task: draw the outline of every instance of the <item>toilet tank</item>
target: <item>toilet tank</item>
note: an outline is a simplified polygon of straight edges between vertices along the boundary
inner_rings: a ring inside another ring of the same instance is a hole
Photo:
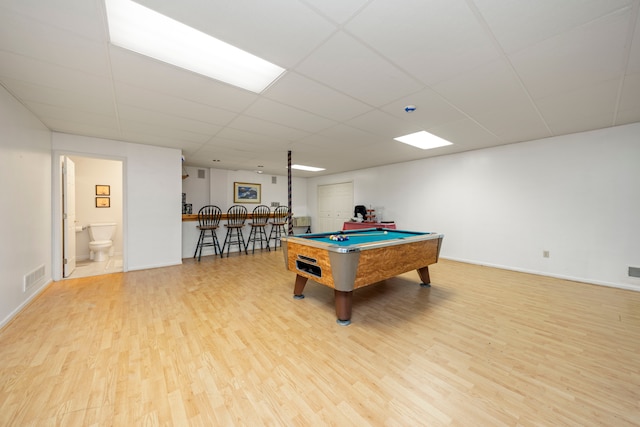
[[[111,240],[117,224],[115,223],[94,223],[89,225],[89,230],[92,241]]]

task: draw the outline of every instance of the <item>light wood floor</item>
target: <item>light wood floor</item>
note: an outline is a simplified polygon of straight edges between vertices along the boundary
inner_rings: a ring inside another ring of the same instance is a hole
[[[188,260],[181,266],[55,282],[0,332],[0,425],[17,426],[41,425],[302,426],[636,426],[640,425],[640,292],[626,291],[442,260],[431,268],[432,289],[419,288],[415,271],[356,291],[351,326],[336,325],[332,290],[309,281],[304,301],[292,299],[294,274],[285,270],[281,251],[223,258],[204,257],[200,264]]]

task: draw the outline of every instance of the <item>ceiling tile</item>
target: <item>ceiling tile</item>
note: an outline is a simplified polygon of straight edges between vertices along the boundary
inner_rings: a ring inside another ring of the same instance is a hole
[[[522,141],[550,136],[549,130],[509,64],[504,60],[499,60],[484,65],[473,71],[438,84],[433,87],[443,98],[497,136],[502,141]]]
[[[389,104],[382,108],[382,110],[412,125],[406,129],[409,133],[425,129],[443,124],[460,120],[466,118],[463,112],[447,101],[440,95],[431,88],[426,89]],[[406,106],[413,106],[417,109],[412,112],[405,111]]]
[[[303,3],[307,4],[327,17],[338,24],[342,24],[352,17],[352,16],[368,2],[368,0],[302,0]]]
[[[614,120],[614,114],[617,98],[618,80],[611,80],[594,85],[552,95],[536,101],[539,108],[550,128],[555,135],[577,132],[577,129],[592,130],[611,126]]]
[[[492,0],[472,0],[490,27],[494,35],[506,53],[512,53],[564,33],[621,9],[629,9],[633,0],[540,0],[532,1]]]
[[[450,77],[467,71],[479,65],[496,59],[500,55],[491,39],[464,0],[402,0],[398,1],[372,0],[367,7],[345,26],[345,30],[351,33],[425,84],[430,85]]]
[[[230,127],[226,127],[216,135],[217,138],[221,138],[232,141],[244,142],[251,145],[253,150],[257,151],[264,150],[281,149],[289,145],[290,141],[271,135],[245,131],[246,130],[236,129]]]
[[[221,150],[228,150],[236,153],[243,152],[248,153],[256,151],[257,142],[250,137],[248,138],[244,138],[237,133],[227,133],[237,139],[228,139],[219,135],[212,138],[199,148],[199,152],[209,152]],[[262,151],[264,151],[269,147],[265,147]],[[275,141],[271,140],[272,144]]]
[[[285,141],[295,140],[307,135],[308,132],[259,119],[244,115],[238,117],[232,122],[229,124],[229,128],[253,133],[265,135]]]
[[[28,102],[26,105],[33,113],[46,120],[49,119],[55,119],[70,122],[89,124],[92,124],[101,127],[112,127],[117,129],[117,119],[115,115],[111,114],[98,114],[91,112],[81,111],[71,108],[66,108],[47,104],[43,104],[36,102]]]
[[[201,161],[200,167],[210,167],[218,169],[237,170],[255,170],[260,163],[264,166],[263,170],[268,174],[273,174],[282,175],[286,174],[286,158],[281,162],[265,160],[265,158],[268,154],[249,151],[243,151],[219,147],[204,147],[187,156],[187,162],[191,156],[197,156]],[[214,159],[219,161],[213,162]]]
[[[277,102],[262,97],[243,112],[250,116],[308,132],[316,132],[334,125],[336,122],[332,120]]]
[[[130,129],[139,125],[146,127],[156,127],[158,130],[154,133],[159,133],[171,134],[174,130],[179,134],[185,133],[192,136],[186,139],[190,140],[205,142],[211,135],[220,131],[223,127],[208,123],[161,112],[125,105],[119,105],[119,118],[122,124],[123,130]]]
[[[375,106],[380,106],[419,90],[424,87],[379,55],[345,33],[340,32],[336,34],[318,49],[296,68],[299,73],[325,84],[366,103]]]
[[[117,101],[120,105],[136,107],[147,110],[151,110],[166,114],[211,124],[222,126],[226,125],[237,116],[237,113],[218,108],[205,104],[180,97],[169,95],[155,91],[141,88],[118,82],[115,83],[116,90],[115,90]]]
[[[384,137],[371,132],[364,131],[347,125],[340,124],[322,131],[319,135],[331,138],[333,140],[345,149],[358,147],[363,148],[381,140],[385,140],[388,139]]]
[[[621,96],[615,124],[617,125],[636,122],[640,116],[640,73],[630,75],[626,76],[621,92]]]
[[[115,116],[116,112],[113,94],[108,87],[104,90],[96,90],[88,92],[77,92],[69,90],[53,88],[7,78],[3,81],[10,87],[13,94],[21,99],[26,103],[33,102],[64,108],[71,110],[76,110],[103,115]]]
[[[115,124],[103,126],[90,121],[84,122],[73,120],[64,119],[39,117],[45,125],[54,132],[67,133],[71,135],[78,135],[122,141],[124,137],[119,129]],[[130,142],[136,142],[132,140],[127,140]]]
[[[435,149],[445,153],[469,150],[485,147],[488,143],[495,145],[501,141],[499,137],[489,131],[476,122],[470,119],[464,119],[459,121],[443,124],[426,130],[446,140],[453,142],[454,145]],[[430,150],[428,152],[436,152]]]
[[[257,95],[251,92],[237,88],[180,68],[169,65],[111,45],[110,54],[114,80],[134,86],[215,107],[237,112],[242,111],[256,99]]]
[[[635,22],[630,22],[629,25],[630,28],[635,30],[633,33],[633,37],[631,43],[629,47],[629,61],[627,67],[627,73],[631,74],[635,74],[640,73],[640,12],[638,12],[635,17]]]
[[[209,139],[209,135],[192,131],[174,126],[159,126],[155,123],[150,123],[126,118],[120,120],[123,134],[133,134],[142,135],[153,138],[160,138],[167,141],[167,147],[171,141],[177,147],[186,142],[201,145],[205,143]]]
[[[502,143],[527,141],[553,136],[542,115],[536,110],[532,104],[523,103],[510,106],[505,106],[500,109],[493,109],[479,112],[473,115],[473,119],[479,124],[497,137]]]
[[[96,93],[103,94],[108,93],[112,88],[110,77],[92,74],[79,70],[40,61],[20,55],[0,51],[0,77],[7,78],[16,81],[26,82],[38,86],[51,88],[78,93],[83,93],[92,94]]]
[[[510,65],[504,60],[498,60],[484,65],[472,71],[442,82],[432,87],[439,95],[460,110],[472,116],[484,111],[502,109],[510,105],[516,105],[531,104],[527,94]]]
[[[300,109],[332,120],[341,121],[350,119],[372,109],[372,107],[301,75],[292,72],[286,74],[281,78],[265,93],[264,97],[292,106],[296,106]]]
[[[0,50],[20,55],[50,64],[54,64],[68,69],[70,68],[96,75],[108,76],[108,59],[105,48],[105,42],[82,38],[70,32],[49,24],[32,21],[19,15],[0,13]]]
[[[380,110],[373,110],[346,122],[347,125],[360,129],[371,134],[377,135],[379,137],[390,139],[411,133],[415,127],[407,121]]]
[[[202,144],[188,140],[174,133],[170,135],[160,133],[152,130],[150,134],[148,127],[134,125],[123,131],[121,137],[128,141],[143,144],[179,149],[183,151],[183,153],[201,146]]]
[[[67,30],[85,38],[100,41],[107,41],[104,31],[103,12],[103,1],[71,0],[4,0],[0,5],[1,14],[11,11],[41,23],[51,23],[61,29]]]
[[[595,83],[621,77],[626,60],[624,46],[626,41],[628,16],[621,13],[615,13],[597,21],[544,41],[510,56],[511,62],[533,99],[543,98],[561,92],[569,91]]]

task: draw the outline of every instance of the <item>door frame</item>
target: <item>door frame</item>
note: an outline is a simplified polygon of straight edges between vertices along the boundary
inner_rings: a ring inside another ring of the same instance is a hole
[[[63,253],[62,276],[66,278],[72,274],[76,267],[76,243],[75,228],[76,224],[75,191],[76,191],[75,184],[76,180],[75,175],[75,163],[69,156],[63,156],[62,187],[62,219],[63,223],[62,230],[62,249]],[[70,185],[73,191],[69,191]],[[72,232],[73,227],[73,235],[69,236]]]
[[[106,160],[122,161],[122,189],[123,201],[122,213],[123,269],[124,273],[128,271],[128,236],[127,214],[128,210],[127,203],[127,159],[123,157],[111,156],[105,156],[89,153],[69,151],[64,151],[53,151],[52,156],[52,196],[51,200],[52,206],[52,246],[51,250],[52,256],[52,280],[58,281],[63,279],[63,204],[62,195],[63,175],[62,170],[65,156],[76,157],[81,157]]]

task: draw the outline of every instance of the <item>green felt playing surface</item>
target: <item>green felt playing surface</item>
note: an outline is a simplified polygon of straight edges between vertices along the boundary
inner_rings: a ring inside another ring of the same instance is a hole
[[[348,246],[378,242],[388,240],[401,239],[413,236],[421,236],[429,233],[375,228],[367,229],[341,231],[333,233],[321,233],[296,235],[295,237],[305,238],[333,245],[344,246]],[[336,235],[348,236],[347,240],[341,241],[331,240],[330,235]]]

